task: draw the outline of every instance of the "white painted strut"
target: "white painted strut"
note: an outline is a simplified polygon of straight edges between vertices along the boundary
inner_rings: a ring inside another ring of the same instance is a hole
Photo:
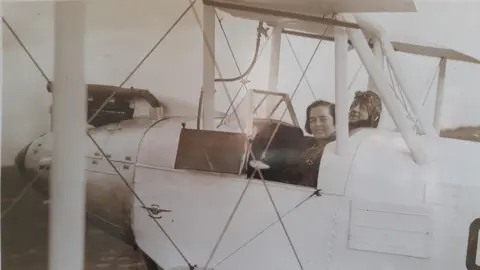
[[[362,62],[363,62],[369,74],[373,80],[380,96],[384,102],[407,145],[415,160],[419,164],[424,164],[427,160],[427,156],[422,147],[417,137],[413,132],[407,119],[402,113],[401,109],[396,101],[385,75],[382,71],[380,65],[374,61],[374,56],[361,30],[347,28],[347,33]]]
[[[360,26],[377,35],[377,37],[381,42],[383,47],[383,51],[386,57],[392,68],[395,77],[402,91],[405,95],[410,105],[413,112],[418,119],[420,126],[427,136],[433,137],[437,137],[436,133],[433,127],[433,125],[426,121],[425,117],[421,110],[420,104],[415,99],[413,95],[414,87],[410,84],[408,79],[405,75],[401,69],[401,66],[395,53],[393,46],[388,38],[385,30],[381,26],[366,19],[364,19],[360,16],[355,16],[357,21]]]
[[[445,79],[446,67],[447,59],[443,57],[440,61],[439,66],[439,70],[437,88],[436,101],[435,105],[434,118],[434,127],[438,135],[439,134],[440,134],[441,127],[440,125],[443,101],[444,97],[444,87]]]
[[[373,52],[376,60],[380,65],[382,70],[384,70],[384,59],[385,61],[384,55],[382,49],[381,43],[379,39],[375,38],[373,42]],[[377,92],[375,88],[375,85],[371,77],[369,76],[368,82],[367,89],[370,90]]]
[[[373,51],[375,58],[375,60],[379,63],[382,70],[384,73],[385,63],[385,57],[382,50],[382,46],[381,42],[378,38],[374,38],[373,43]],[[391,117],[388,112],[387,110],[382,110],[378,126],[380,128],[385,127],[387,120]],[[375,84],[370,76],[369,77],[367,86],[367,90],[371,90],[377,93],[378,93],[377,88],[376,90]],[[383,100],[382,103],[383,105]]]
[[[348,140],[349,136],[348,123],[348,113],[349,109],[348,106],[347,73],[348,37],[343,27],[335,27],[335,33],[334,37],[335,41],[335,103],[336,137],[336,146],[337,154],[341,155],[345,154],[348,148]]]
[[[271,52],[270,60],[269,73],[268,90],[275,92],[278,90],[278,82],[279,70],[281,47],[281,41],[283,28],[280,26],[275,26],[272,31]],[[267,95],[266,101],[264,102],[265,106],[264,108],[261,108],[261,114],[265,113],[264,117],[268,117],[273,110],[276,104],[276,100],[269,99]]]
[[[202,100],[203,108],[203,129],[212,130],[214,129],[215,105],[215,34],[215,8],[207,5],[203,5],[203,30],[205,39],[203,45],[204,46],[203,51],[203,102]]]
[[[53,161],[51,173],[50,192],[50,201],[49,250],[49,270],[84,270],[85,214],[86,172],[86,122],[87,93],[84,75],[84,63],[85,1],[55,1],[55,39],[54,80],[52,92],[53,98]]]

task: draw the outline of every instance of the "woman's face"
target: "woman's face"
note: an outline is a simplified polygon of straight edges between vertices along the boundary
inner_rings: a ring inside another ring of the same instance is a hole
[[[310,109],[310,114],[309,123],[312,134],[315,138],[324,139],[330,137],[335,131],[335,127],[332,115],[330,113],[330,108],[327,106],[318,106]]]

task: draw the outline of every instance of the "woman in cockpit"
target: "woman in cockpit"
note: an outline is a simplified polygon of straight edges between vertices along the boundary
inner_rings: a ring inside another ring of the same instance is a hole
[[[287,162],[289,170],[296,172],[297,177],[296,178],[295,184],[313,187],[317,186],[318,171],[320,162],[325,146],[336,138],[335,133],[335,104],[322,100],[317,100],[308,106],[306,110],[306,116],[305,131],[314,137],[307,137],[298,154]]]
[[[322,100],[317,100],[308,106],[306,110],[306,116],[305,131],[309,134],[313,135],[314,138],[321,140],[327,140],[331,141],[335,140],[335,104]]]
[[[282,182],[313,187],[317,187],[318,170],[325,146],[336,139],[335,118],[335,104],[322,100],[318,100],[307,106],[306,113],[305,132],[313,136],[307,136],[300,140],[295,148],[281,149],[271,152],[269,156],[262,160],[276,170],[282,171]],[[377,127],[380,117],[382,107],[380,99],[377,94],[371,91],[357,91],[353,102],[350,107],[349,124],[351,131],[361,127]]]
[[[289,166],[299,166],[295,169],[301,176],[298,184],[309,186],[316,187],[318,176],[318,170],[325,146],[330,142],[335,140],[335,104],[321,100],[312,103],[306,110],[307,118],[305,126],[305,131],[314,137],[313,142],[307,142],[308,146],[304,146],[304,151],[299,154],[298,158],[295,158],[296,162],[294,162]],[[382,103],[380,98],[374,91],[357,91],[350,107],[349,120],[349,126],[350,132],[362,127],[367,127],[376,128],[379,122],[382,109]]]

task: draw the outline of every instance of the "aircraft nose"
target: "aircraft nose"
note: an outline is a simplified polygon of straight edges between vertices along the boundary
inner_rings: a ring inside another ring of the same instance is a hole
[[[23,148],[19,151],[15,158],[15,163],[18,171],[22,174],[24,174],[26,171],[25,160],[27,152],[32,142],[31,142],[28,144]]]

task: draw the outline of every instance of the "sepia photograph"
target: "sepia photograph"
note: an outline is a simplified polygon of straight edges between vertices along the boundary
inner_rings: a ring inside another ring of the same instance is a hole
[[[100,1],[70,0],[66,1],[2,1],[1,94],[1,270],[242,270],[247,269],[278,270],[373,270],[480,270],[480,90],[480,35],[480,1],[379,0],[104,0]]]

